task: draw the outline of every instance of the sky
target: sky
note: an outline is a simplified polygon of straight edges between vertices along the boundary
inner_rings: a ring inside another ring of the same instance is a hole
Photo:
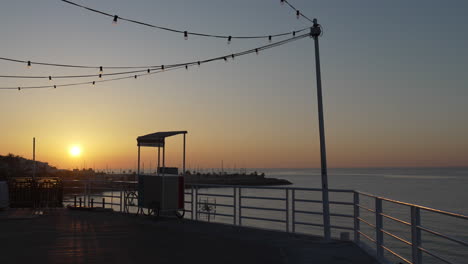
[[[187,168],[219,168],[223,162],[225,168],[315,168],[320,166],[314,51],[313,39],[305,38],[285,45],[225,62],[217,62],[140,78],[100,84],[37,90],[0,90],[0,155],[11,153],[32,158],[32,138],[37,137],[37,159],[62,168],[135,168],[137,157],[136,137],[158,131],[187,130]],[[317,19],[324,29],[320,44],[328,165],[332,167],[435,167],[468,166],[468,76],[466,72],[468,64],[467,1],[388,1],[290,0],[306,16]],[[183,35],[149,28],[121,21],[113,26],[112,19],[54,0],[16,0],[3,2],[0,11],[1,57],[66,64],[101,65],[162,65],[221,56],[269,44],[264,40],[234,40],[228,45],[225,40],[191,36],[185,41]],[[267,35],[295,30],[311,26],[305,19],[296,19],[294,11],[280,4],[280,0],[232,1],[206,0],[99,0],[74,0],[80,4],[135,20],[182,30],[225,35]],[[96,70],[64,69],[34,65],[30,70],[23,64],[0,61],[0,73],[4,75],[26,75],[97,74]],[[167,166],[181,166],[182,136],[167,139]],[[1,87],[51,84],[48,80],[0,79]],[[142,156],[147,167],[155,165],[156,149],[144,149]],[[72,146],[80,146],[82,153],[75,158],[68,153]],[[58,84],[82,80],[53,80]]]

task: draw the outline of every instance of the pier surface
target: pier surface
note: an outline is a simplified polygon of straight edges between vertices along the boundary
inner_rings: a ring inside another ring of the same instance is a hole
[[[377,262],[351,242],[334,242],[326,243],[319,238],[226,225],[165,218],[156,219],[147,217],[108,212],[71,211],[66,209],[49,210],[39,217],[11,219],[0,218],[0,263],[174,263],[194,263],[215,264],[240,263],[244,264],[255,263],[281,264],[290,263],[326,263],[335,264],[355,263],[364,264]]]

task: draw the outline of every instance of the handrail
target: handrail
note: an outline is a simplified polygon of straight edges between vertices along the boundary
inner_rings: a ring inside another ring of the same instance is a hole
[[[468,220],[468,216],[462,214],[446,211],[436,209],[428,207],[410,203],[404,202],[383,197],[366,193],[359,191],[355,191],[358,193],[362,195],[374,198],[377,198],[384,201],[391,202],[397,204],[408,206],[416,207],[420,209],[432,212],[451,216],[459,218],[466,220]]]

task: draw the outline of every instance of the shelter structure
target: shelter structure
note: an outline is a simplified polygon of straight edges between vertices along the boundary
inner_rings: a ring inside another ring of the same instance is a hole
[[[137,175],[140,176],[140,159],[141,161],[140,148],[143,147],[154,147],[158,148],[157,174],[159,175],[161,170],[160,171],[161,165],[161,147],[162,149],[162,174],[165,175],[165,138],[181,134],[183,135],[183,154],[182,171],[185,175],[186,153],[186,137],[187,131],[169,131],[167,132],[157,132],[137,137],[138,154],[138,158]]]

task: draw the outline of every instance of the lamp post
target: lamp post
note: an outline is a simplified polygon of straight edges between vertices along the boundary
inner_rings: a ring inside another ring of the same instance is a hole
[[[324,236],[326,240],[331,240],[330,223],[329,198],[328,184],[327,165],[326,154],[325,135],[324,126],[323,107],[322,94],[321,71],[320,66],[319,43],[318,39],[322,32],[320,25],[317,23],[317,19],[313,19],[313,26],[310,33],[312,38],[314,39],[315,51],[316,80],[317,84],[318,115],[319,127],[320,142],[321,164],[322,197],[323,213]]]

